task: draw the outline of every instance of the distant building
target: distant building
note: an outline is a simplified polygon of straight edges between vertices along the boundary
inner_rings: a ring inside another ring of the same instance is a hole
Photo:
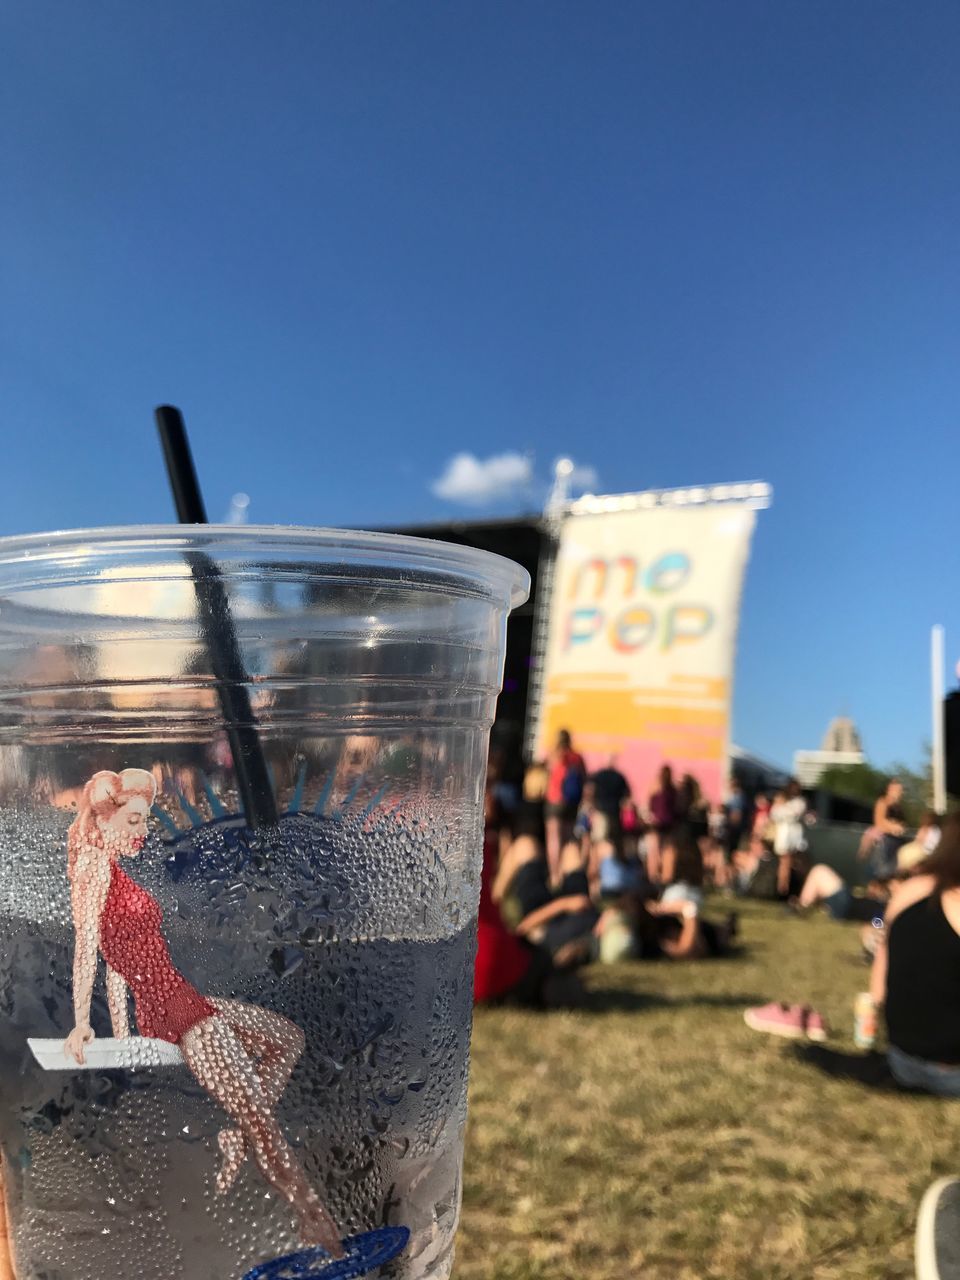
[[[794,757],[794,773],[803,788],[812,788],[816,786],[824,771],[831,767],[862,764],[865,758],[859,733],[853,721],[846,717],[836,717],[830,723],[819,750],[797,751]]]

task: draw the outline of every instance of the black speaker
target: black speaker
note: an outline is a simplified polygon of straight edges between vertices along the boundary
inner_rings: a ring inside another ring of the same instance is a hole
[[[960,690],[955,690],[944,699],[944,722],[946,769],[946,788],[950,795],[960,798]]]

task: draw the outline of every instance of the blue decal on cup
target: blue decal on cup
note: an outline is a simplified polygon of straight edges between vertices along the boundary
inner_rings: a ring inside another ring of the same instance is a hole
[[[328,1252],[319,1246],[257,1264],[241,1280],[353,1280],[382,1266],[403,1251],[409,1241],[410,1233],[406,1227],[385,1227],[347,1238],[343,1241],[344,1257],[332,1261]]]

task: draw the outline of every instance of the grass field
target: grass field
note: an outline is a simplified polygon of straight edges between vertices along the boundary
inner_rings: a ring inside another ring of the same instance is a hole
[[[747,904],[742,916],[742,950],[736,957],[712,962],[595,967],[584,975],[591,996],[585,1010],[536,1014],[502,1009],[479,1010],[476,1015],[462,1223],[455,1280],[841,1280],[910,1276],[915,1203],[932,1176],[960,1170],[960,1104],[898,1093],[884,1078],[882,1061],[857,1053],[852,1042],[852,1004],[867,978],[854,926],[791,918],[774,906]],[[805,1059],[789,1043],[751,1032],[741,1020],[744,1007],[773,998],[810,1001],[826,1015],[834,1032],[824,1052]]]

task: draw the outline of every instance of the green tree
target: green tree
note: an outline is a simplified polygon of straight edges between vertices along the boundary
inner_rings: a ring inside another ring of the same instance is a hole
[[[824,770],[817,782],[817,787],[834,795],[862,802],[872,806],[880,793],[889,775],[867,763],[848,765],[833,765]]]
[[[888,778],[898,778],[904,786],[903,807],[908,824],[915,827],[932,804],[932,761],[930,748],[926,745],[923,763],[918,771],[902,763],[895,763],[885,770],[881,770],[867,763],[828,767],[820,776],[817,787],[832,794],[872,805],[880,794]]]
[[[920,822],[924,813],[932,808],[933,786],[932,750],[927,743],[924,749],[924,758],[919,772],[901,763],[894,763],[889,769],[890,776],[899,778],[904,786],[903,806],[908,820],[914,826]]]

